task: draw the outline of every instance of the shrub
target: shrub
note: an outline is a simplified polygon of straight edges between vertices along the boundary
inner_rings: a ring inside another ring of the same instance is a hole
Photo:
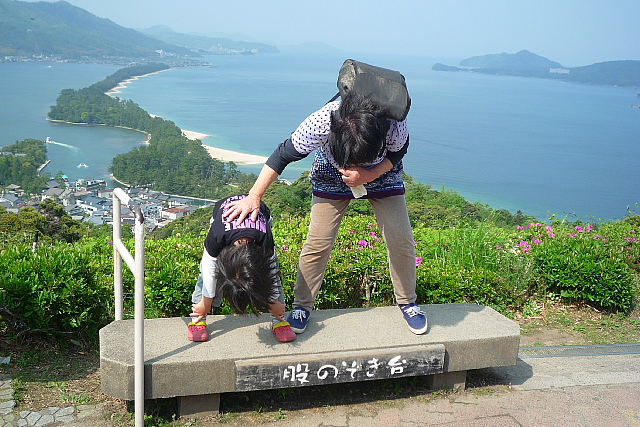
[[[203,245],[203,238],[188,237],[174,237],[163,240],[147,240],[145,244],[145,291],[146,309],[149,317],[173,316],[182,317],[187,316],[191,311],[191,297],[199,272],[199,263],[202,255]]]
[[[72,333],[83,335],[93,334],[108,322],[112,304],[111,292],[106,286],[98,281],[91,266],[92,260],[88,254],[81,253],[66,245],[42,246],[34,254],[29,245],[9,247],[0,254],[0,305],[4,319],[19,332],[41,332],[52,335]]]
[[[574,231],[562,234],[552,239],[545,240],[543,244],[533,246],[531,250],[537,272],[550,290],[569,300],[585,302],[607,311],[620,312],[629,312],[633,307],[635,300],[634,277],[625,257],[624,246],[620,240],[606,237],[596,232],[592,226],[577,226]]]
[[[522,264],[515,253],[507,250],[511,237],[502,230],[494,227],[482,225],[477,227],[437,229],[420,227],[414,229],[417,254],[417,292],[419,301],[425,303],[440,303],[465,302],[489,305],[503,312],[508,308],[520,304],[531,278],[526,264]]]

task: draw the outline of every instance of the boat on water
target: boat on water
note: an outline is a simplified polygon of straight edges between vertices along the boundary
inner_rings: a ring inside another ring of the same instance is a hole
[[[50,143],[52,142],[50,137],[46,137],[45,143],[46,141],[46,143]]]
[[[76,167],[79,168],[86,168],[89,166],[84,163],[81,163]]]

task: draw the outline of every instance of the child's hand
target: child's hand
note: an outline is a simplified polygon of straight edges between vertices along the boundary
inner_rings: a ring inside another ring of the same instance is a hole
[[[203,318],[204,320],[212,307],[206,303],[204,296],[201,301],[197,304],[193,304],[193,311],[190,315],[193,319],[191,320],[195,323],[200,322]]]
[[[269,304],[269,312],[275,317],[279,320],[282,321],[284,320],[284,316],[286,312],[286,308],[284,304],[279,301],[275,301],[275,302]]]

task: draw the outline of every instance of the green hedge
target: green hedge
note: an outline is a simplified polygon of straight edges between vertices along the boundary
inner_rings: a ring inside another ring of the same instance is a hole
[[[506,314],[521,308],[533,298],[544,299],[551,292],[572,302],[584,302],[609,312],[629,312],[637,301],[640,264],[640,244],[637,238],[637,226],[626,221],[598,226],[581,226],[532,224],[512,230],[487,226],[437,229],[422,227],[415,228],[418,303],[468,302],[491,306]],[[73,244],[41,245],[34,255],[29,244],[8,245],[0,253],[0,314],[5,324],[17,332],[38,331],[56,335],[73,333],[95,337],[97,330],[113,319],[113,247],[108,237],[86,238]],[[358,307],[395,304],[389,275],[386,247],[373,216],[363,215],[344,218],[316,305],[318,309]],[[145,294],[146,317],[187,316],[191,309],[190,296],[199,273],[198,267],[206,231],[197,235],[175,236],[161,240],[146,240]],[[299,253],[306,237],[309,219],[284,215],[273,227],[282,274],[287,305],[291,307]],[[134,280],[124,264],[125,309],[128,317],[132,312]],[[134,239],[127,239],[124,244],[133,252]]]
[[[634,254],[637,258],[637,249],[633,235],[616,239],[611,235],[604,235],[590,227],[579,226],[571,232],[566,233],[562,236],[547,240],[534,246],[531,251],[535,259],[535,267],[540,277],[549,289],[562,297],[572,301],[584,302],[606,311],[628,312],[634,307],[636,285],[632,268]]]
[[[109,314],[112,310],[112,295],[106,284],[98,282],[91,254],[77,251],[73,246],[61,245],[42,247],[34,254],[29,246],[17,246],[8,248],[0,255],[0,306],[4,318],[9,318],[18,332],[23,331],[57,334],[84,333],[93,334],[108,321]]]

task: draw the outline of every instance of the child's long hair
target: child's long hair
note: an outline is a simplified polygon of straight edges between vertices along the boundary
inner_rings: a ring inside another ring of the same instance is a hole
[[[234,312],[240,314],[268,312],[270,303],[274,302],[277,298],[276,283],[280,280],[279,271],[273,256],[273,251],[258,245],[253,241],[245,244],[225,246],[217,257],[216,280],[217,286],[222,295],[230,305]]]

